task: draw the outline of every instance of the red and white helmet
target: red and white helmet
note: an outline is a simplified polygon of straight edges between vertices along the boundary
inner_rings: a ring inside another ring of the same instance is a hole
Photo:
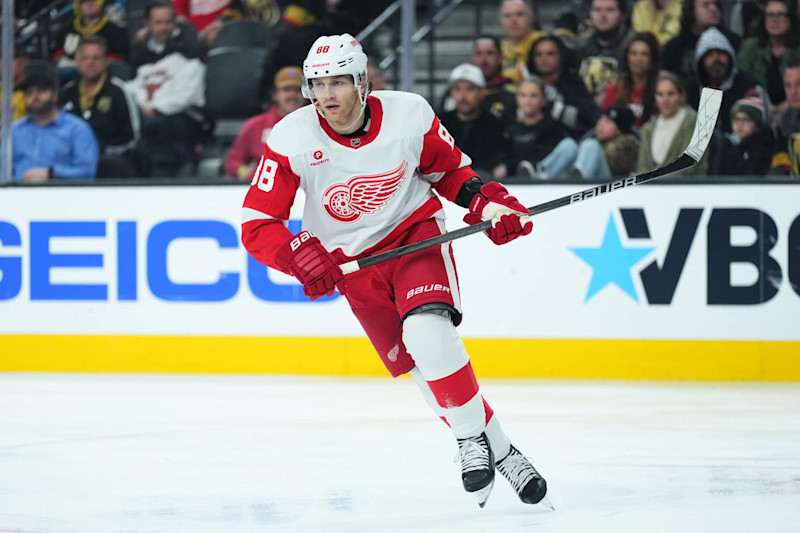
[[[354,84],[359,90],[362,105],[366,104],[366,99],[368,92],[367,57],[363,50],[361,44],[351,35],[347,33],[341,35],[321,36],[315,41],[303,63],[303,77],[302,92],[304,97],[313,101],[315,100],[310,81],[315,78],[332,76],[349,75],[353,77]]]

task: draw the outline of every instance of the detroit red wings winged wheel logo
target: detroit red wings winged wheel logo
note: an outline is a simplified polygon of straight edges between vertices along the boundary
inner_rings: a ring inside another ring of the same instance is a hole
[[[345,183],[334,184],[326,190],[322,197],[322,204],[328,214],[337,221],[348,223],[356,221],[363,215],[368,215],[377,211],[387,203],[396,193],[399,189],[408,167],[408,162],[404,160],[401,165],[395,169],[384,173],[368,176],[357,176],[350,179]]]

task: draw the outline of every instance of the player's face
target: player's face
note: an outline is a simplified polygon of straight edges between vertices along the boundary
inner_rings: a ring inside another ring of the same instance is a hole
[[[357,88],[351,76],[343,75],[330,77],[314,78],[311,82],[318,107],[326,119],[334,128],[338,128],[350,125],[355,122],[361,112],[361,105]]]
[[[500,11],[500,23],[504,33],[507,38],[513,40],[518,40],[523,38],[529,34],[532,30],[533,24],[533,15],[523,1],[519,0],[506,0],[502,5]]]
[[[559,52],[557,46],[554,42],[548,40],[544,40],[535,45],[534,52],[534,61],[537,71],[543,75],[549,75],[555,73],[559,70]]]
[[[164,44],[175,29],[175,16],[173,10],[168,7],[159,7],[151,10],[150,15],[147,21],[147,28],[156,41]]]
[[[536,83],[529,81],[523,81],[518,88],[516,97],[519,110],[526,116],[534,116],[542,112],[547,103],[546,98],[540,88]]]
[[[786,69],[783,79],[784,79],[784,87],[787,101],[790,107],[800,112],[800,67]]]
[[[635,76],[640,76],[644,75],[649,71],[651,63],[651,55],[649,46],[644,41],[634,41],[631,45],[628,51],[627,59],[630,72]]]
[[[741,112],[736,112],[732,118],[732,132],[741,139],[744,139],[750,136],[757,131],[757,124],[747,113]]]
[[[502,67],[502,56],[499,49],[492,43],[477,43],[473,49],[472,63],[480,68],[487,80],[493,79],[500,74]]]
[[[87,80],[94,81],[98,79],[106,70],[108,65],[108,59],[101,46],[93,43],[88,43],[79,48],[76,55],[76,67],[82,78]]]
[[[618,128],[615,122],[606,115],[602,115],[596,125],[596,137],[598,141],[603,141],[612,139],[621,133]]]
[[[472,114],[478,110],[485,94],[484,89],[466,80],[455,80],[451,86],[450,94],[455,103],[456,110],[460,113],[465,114]]]
[[[669,118],[673,116],[684,106],[685,98],[684,94],[679,91],[678,87],[670,80],[661,80],[656,87],[656,104],[660,114],[665,118]]]
[[[293,86],[289,85],[276,89],[273,97],[275,105],[279,113],[284,116],[304,106],[308,102],[303,98],[300,86]]]
[[[27,88],[25,92],[25,99],[27,112],[32,115],[37,115],[46,114],[50,112],[56,104],[56,93],[52,88],[33,85]]]
[[[694,4],[695,10],[695,15],[696,23],[700,28],[705,29],[719,24],[721,19],[721,11],[717,3],[719,0],[695,0]]]
[[[609,32],[616,29],[619,25],[622,19],[616,0],[593,0],[590,15],[591,21],[596,30],[601,33]]]

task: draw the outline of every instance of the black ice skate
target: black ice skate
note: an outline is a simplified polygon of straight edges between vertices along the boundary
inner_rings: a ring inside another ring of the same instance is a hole
[[[460,461],[462,469],[462,482],[465,490],[476,495],[480,507],[484,507],[493,487],[494,479],[494,456],[485,433],[478,436],[458,440],[459,453],[456,459]]]
[[[509,454],[495,465],[497,469],[509,482],[523,503],[536,504],[541,502],[552,509],[552,505],[546,499],[542,502],[546,495],[547,491],[547,485],[545,480],[532,465],[528,459],[523,455],[512,445]]]

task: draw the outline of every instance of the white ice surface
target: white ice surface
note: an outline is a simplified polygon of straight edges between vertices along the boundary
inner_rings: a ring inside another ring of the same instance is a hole
[[[509,435],[547,478],[555,511],[520,503],[504,480],[499,479],[485,509],[480,509],[461,488],[457,466],[452,462],[456,446],[445,426],[429,413],[411,380],[289,377],[71,374],[9,374],[0,374],[0,532],[301,532],[646,532],[792,532],[800,532],[800,384],[724,384],[617,382],[483,381],[483,391]]]

